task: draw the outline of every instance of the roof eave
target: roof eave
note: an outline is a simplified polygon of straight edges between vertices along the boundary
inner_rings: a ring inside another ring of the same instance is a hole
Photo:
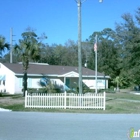
[[[41,74],[29,74],[27,73],[28,76],[40,76],[38,77],[43,76],[47,76],[54,77],[58,77],[58,75],[54,74],[43,74],[45,75]],[[19,73],[15,73],[16,76],[23,76],[25,74],[23,73],[24,74]]]

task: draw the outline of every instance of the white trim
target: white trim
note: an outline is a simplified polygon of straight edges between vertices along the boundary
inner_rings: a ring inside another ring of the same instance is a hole
[[[67,73],[62,75],[58,75],[54,74],[56,75],[52,74],[46,74],[43,76],[57,77],[71,77],[69,76],[68,75],[73,73],[75,77],[79,77],[79,74],[75,72],[72,71],[72,72]],[[85,77],[89,78],[88,77],[94,78],[96,76],[93,75],[82,75],[82,77],[87,78]],[[29,74],[27,73],[28,76],[39,76],[39,77],[43,75],[41,74]],[[97,76],[99,78],[104,78],[108,79],[111,77],[109,76]],[[23,76],[24,74],[15,73],[15,76]],[[71,76],[72,76],[72,75],[71,74]]]
[[[59,77],[79,77],[79,74],[73,71],[66,73],[62,75],[57,76]]]

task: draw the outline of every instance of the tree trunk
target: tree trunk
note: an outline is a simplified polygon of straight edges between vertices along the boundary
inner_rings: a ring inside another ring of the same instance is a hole
[[[117,87],[116,91],[119,92],[120,91],[119,88],[119,83],[117,81]]]
[[[23,97],[25,97],[25,93],[27,90],[27,72],[25,70],[23,78]]]

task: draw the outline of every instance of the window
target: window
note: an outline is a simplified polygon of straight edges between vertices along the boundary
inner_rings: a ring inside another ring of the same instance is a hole
[[[3,85],[5,85],[5,80],[3,80]]]
[[[97,80],[97,83],[102,83],[102,80]]]
[[[32,80],[33,79],[29,78],[27,80],[27,85],[30,89],[32,86]],[[20,88],[23,87],[23,78],[19,78],[19,86]]]
[[[19,87],[21,88],[23,85],[23,78],[19,78]]]
[[[28,85],[28,87],[31,88],[32,86],[32,79],[30,78],[27,79]]]

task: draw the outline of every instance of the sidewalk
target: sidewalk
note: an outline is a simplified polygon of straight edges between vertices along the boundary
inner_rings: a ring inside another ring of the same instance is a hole
[[[134,100],[126,99],[116,98],[118,99],[114,99],[117,100],[125,101],[134,102],[140,102],[140,100]]]
[[[0,111],[12,111],[12,110],[0,108]]]

